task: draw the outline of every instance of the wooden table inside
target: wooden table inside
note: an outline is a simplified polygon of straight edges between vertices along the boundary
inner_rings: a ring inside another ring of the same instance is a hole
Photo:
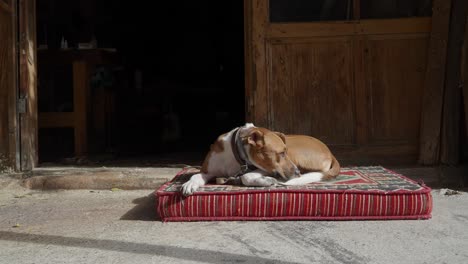
[[[57,51],[41,50],[38,53],[38,60],[41,65],[72,65],[73,77],[73,112],[43,112],[39,113],[39,120],[38,124],[40,128],[49,128],[72,127],[74,130],[74,138],[75,156],[82,156],[86,154],[88,145],[87,134],[88,111],[90,87],[90,78],[94,68],[98,65],[108,64],[115,61],[114,52],[97,49],[90,50],[61,50]]]

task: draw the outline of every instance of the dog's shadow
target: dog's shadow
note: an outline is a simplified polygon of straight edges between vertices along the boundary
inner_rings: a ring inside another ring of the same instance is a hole
[[[119,220],[128,220],[149,221],[160,221],[161,219],[156,209],[157,202],[157,198],[155,196],[155,192],[153,192],[148,195],[143,197],[137,198],[131,202],[137,205],[123,215]]]

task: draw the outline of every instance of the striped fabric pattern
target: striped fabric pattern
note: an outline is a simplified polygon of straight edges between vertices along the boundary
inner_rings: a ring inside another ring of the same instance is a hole
[[[162,221],[198,221],[221,220],[364,220],[393,219],[427,219],[431,217],[432,199],[430,188],[423,186],[418,190],[414,191],[402,190],[397,190],[393,192],[382,192],[374,190],[365,191],[359,190],[312,190],[308,189],[300,190],[264,190],[260,191],[250,190],[231,192],[201,192],[185,198],[178,192],[165,192],[164,185],[157,193],[157,209]]]

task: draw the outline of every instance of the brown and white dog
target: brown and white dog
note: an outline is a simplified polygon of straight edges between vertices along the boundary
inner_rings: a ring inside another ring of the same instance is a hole
[[[182,194],[191,195],[201,186],[205,185],[212,177],[240,177],[243,184],[247,186],[269,186],[277,184],[288,185],[300,185],[334,178],[340,173],[340,165],[327,146],[316,138],[302,135],[286,135],[256,126],[249,123],[244,126],[235,129],[218,137],[217,141],[211,145],[211,149],[207,155],[200,172],[192,176],[182,187]],[[278,176],[282,182],[271,176]],[[248,172],[247,167],[253,168]]]

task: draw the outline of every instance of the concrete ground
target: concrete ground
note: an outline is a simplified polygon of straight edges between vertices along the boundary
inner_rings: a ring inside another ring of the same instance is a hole
[[[468,194],[446,195],[444,190],[433,190],[434,203],[433,218],[429,220],[391,221],[369,221],[325,222],[315,221],[261,222],[203,222],[163,223],[157,220],[154,207],[154,198],[151,190],[53,190],[45,191],[23,188],[16,179],[0,177],[0,263],[213,263],[416,263],[468,263]]]

